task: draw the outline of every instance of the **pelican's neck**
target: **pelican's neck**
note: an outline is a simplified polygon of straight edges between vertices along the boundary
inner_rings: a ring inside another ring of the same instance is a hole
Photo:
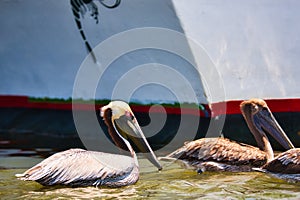
[[[259,148],[266,153],[267,159],[269,161],[273,159],[274,157],[274,155],[273,150],[269,141],[265,133],[260,129],[258,129],[253,122],[253,118],[251,116],[250,120],[248,117],[245,117],[246,121],[251,132],[255,138],[256,141]]]
[[[265,133],[261,133],[261,130],[258,130],[258,129],[252,122],[251,126],[249,126],[251,132],[254,136],[256,141],[259,148],[266,153],[267,159],[269,161],[273,159],[274,157],[274,155],[273,150],[269,141]]]
[[[137,167],[139,166],[138,163],[136,154],[129,142],[118,133],[119,134],[121,139],[123,140],[130,152],[132,157],[133,157],[134,162]]]
[[[104,118],[103,116],[106,126],[107,124],[109,134],[114,142],[116,146],[117,146],[121,149],[128,153],[129,151],[130,153],[134,160],[134,162],[138,167],[137,157],[132,147],[128,141],[118,133],[117,129],[113,123],[111,118],[112,114],[110,109],[107,109],[104,114]]]
[[[263,145],[263,149],[261,149],[265,152],[266,152],[268,162],[269,161],[270,161],[274,159],[274,155],[273,150],[269,141],[267,137],[268,136],[263,136],[262,139]]]
[[[131,145],[129,149],[127,142],[123,142],[126,140],[116,131],[116,128],[113,123],[112,120],[112,113],[111,109],[107,109],[105,112],[103,117],[104,121],[108,128],[108,132],[116,146],[117,146],[122,149],[128,152],[129,150],[130,152]]]

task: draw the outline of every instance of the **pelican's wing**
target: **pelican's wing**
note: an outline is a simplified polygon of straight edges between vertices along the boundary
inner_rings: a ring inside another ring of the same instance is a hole
[[[53,155],[21,174],[15,175],[23,180],[29,180],[36,181],[44,185],[52,185],[56,184],[69,185],[103,185],[109,182],[113,182],[117,180],[120,180],[132,172],[132,171],[135,166],[131,157],[114,154],[103,153],[101,152],[88,151],[81,149],[71,149],[66,151],[60,152]]]
[[[166,157],[178,159],[188,161],[192,165],[197,165],[203,162],[213,161],[226,164],[237,165],[242,165],[261,166],[266,163],[267,159],[265,153],[255,147],[245,144],[235,142],[225,138],[204,138],[185,143],[185,145],[167,156]]]
[[[263,166],[262,169],[264,169],[270,172],[276,173],[291,174],[300,174],[300,148],[294,148],[296,149],[291,149],[282,153],[281,153],[277,156],[274,159]]]

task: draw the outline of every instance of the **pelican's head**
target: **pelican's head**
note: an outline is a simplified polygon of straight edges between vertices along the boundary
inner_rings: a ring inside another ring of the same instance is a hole
[[[146,139],[130,107],[126,102],[120,101],[111,101],[108,105],[101,107],[101,115],[105,120],[109,120],[106,116],[109,115],[110,120],[110,121],[107,125],[111,124],[113,127],[108,128],[113,128],[115,132],[125,139],[129,139],[138,147],[140,151],[144,153],[148,160],[160,170],[162,167],[158,161],[158,160]]]
[[[251,100],[243,101],[240,105],[241,111],[247,123],[249,128],[254,135],[259,147],[262,147],[263,145],[261,142],[262,138],[266,138],[266,133],[268,133],[280,143],[283,147],[287,149],[294,148],[293,144],[291,142],[276,120],[272,114],[265,101],[261,99],[249,99]]]

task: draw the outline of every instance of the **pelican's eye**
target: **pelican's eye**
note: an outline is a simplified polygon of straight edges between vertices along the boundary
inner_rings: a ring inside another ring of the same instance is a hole
[[[257,112],[258,112],[258,106],[256,104],[252,104],[251,109],[251,110],[253,114]]]
[[[127,111],[125,111],[125,116],[131,119],[132,120],[134,120],[134,117],[131,112]]]
[[[263,107],[262,110],[262,112],[266,115],[270,117],[271,115],[268,109],[269,108]]]

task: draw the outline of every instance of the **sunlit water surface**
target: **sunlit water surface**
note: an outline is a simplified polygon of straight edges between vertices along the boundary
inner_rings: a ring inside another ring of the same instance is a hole
[[[118,188],[73,187],[46,187],[34,182],[27,182],[16,179],[14,175],[17,173],[21,173],[26,169],[41,161],[44,158],[34,155],[31,151],[20,154],[14,154],[14,156],[8,156],[2,153],[3,149],[0,153],[0,199],[116,199],[143,199],[147,198],[154,199],[246,199],[300,199],[300,183],[289,183],[285,181],[270,177],[264,174],[256,172],[246,173],[206,173],[198,174],[192,170],[184,169],[176,163],[161,162],[165,169],[159,172],[145,159],[139,156],[140,172],[140,180],[134,185]]]

